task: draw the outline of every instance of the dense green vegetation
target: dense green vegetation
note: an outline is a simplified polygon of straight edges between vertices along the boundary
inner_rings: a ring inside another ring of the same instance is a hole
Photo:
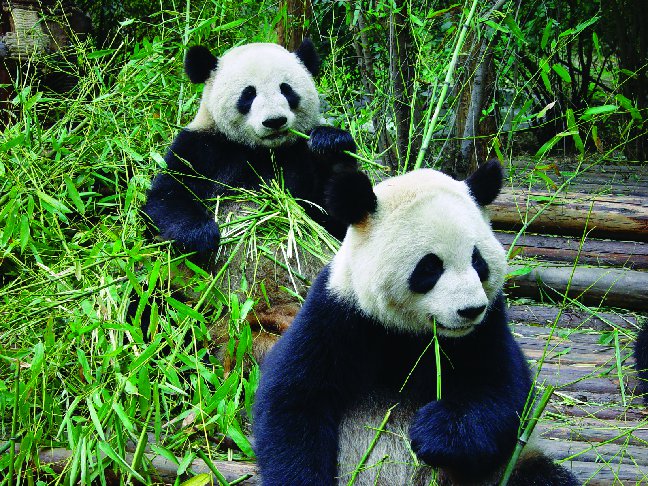
[[[59,94],[38,85],[39,69],[15,72],[0,147],[0,473],[0,484],[91,483],[106,484],[117,470],[121,482],[150,480],[143,448],[148,442],[154,452],[179,462],[180,474],[195,457],[252,459],[254,455],[246,435],[259,369],[247,356],[252,335],[245,317],[255,305],[245,281],[234,291],[216,286],[211,275],[165,243],[147,238],[140,210],[150,178],[164,166],[163,156],[175,134],[196,114],[200,92],[181,73],[184,46],[203,42],[217,52],[239,43],[276,40],[276,27],[288,18],[275,2],[155,2],[124,2],[123,10],[90,10],[100,35],[67,47],[67,55],[37,60],[79,78],[73,90]],[[376,179],[422,164],[465,173],[470,162],[455,166],[466,132],[457,115],[470,100],[470,85],[482,60],[493,59],[488,95],[476,115],[492,129],[473,132],[481,151],[507,159],[521,151],[530,151],[537,162],[537,176],[550,168],[543,160],[559,152],[591,164],[605,164],[608,160],[641,157],[641,143],[646,140],[647,99],[634,97],[623,88],[629,79],[645,77],[645,64],[636,72],[622,65],[603,9],[591,2],[577,14],[561,2],[502,3],[495,13],[480,6],[468,24],[464,24],[473,2],[451,5],[433,2],[314,2],[308,29],[324,57],[323,75],[318,82],[329,122],[353,132],[369,173]],[[270,189],[276,215],[268,232],[280,245],[312,247],[322,233],[297,213],[296,206],[276,187]],[[210,322],[227,315],[230,338],[226,346],[233,364],[226,368],[203,344],[210,341]],[[33,461],[43,447],[61,447],[72,451],[72,458],[61,473]],[[169,274],[182,263],[191,275],[180,283],[198,297],[188,305],[173,298]],[[145,305],[152,305],[153,340],[145,340],[137,321]],[[140,309],[134,322],[126,317],[133,302]],[[291,239],[281,236],[294,227]]]

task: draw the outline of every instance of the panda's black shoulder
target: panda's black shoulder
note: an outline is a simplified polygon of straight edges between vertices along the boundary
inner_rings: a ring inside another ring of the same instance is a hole
[[[178,133],[170,147],[165,158],[169,169],[180,169],[190,164],[193,171],[206,175],[212,173],[218,162],[241,158],[245,149],[239,144],[232,142],[219,132],[204,130],[193,130],[186,127]]]

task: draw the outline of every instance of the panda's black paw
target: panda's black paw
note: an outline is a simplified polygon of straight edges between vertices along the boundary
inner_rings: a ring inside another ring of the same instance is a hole
[[[310,150],[315,154],[322,157],[341,154],[345,151],[356,152],[356,145],[350,133],[334,127],[326,126],[318,126],[311,131],[310,135],[310,139],[308,143]]]
[[[421,460],[430,466],[458,470],[467,478],[477,478],[487,476],[501,460],[499,451],[493,440],[482,427],[477,424],[463,413],[453,410],[442,401],[435,401],[424,406],[416,413],[409,430],[412,449]]]
[[[188,252],[196,251],[200,254],[205,254],[217,250],[220,243],[220,233],[219,228],[215,221],[211,220],[192,226],[186,225],[169,225],[161,232],[161,236],[166,239],[174,240],[176,245],[182,250]]]

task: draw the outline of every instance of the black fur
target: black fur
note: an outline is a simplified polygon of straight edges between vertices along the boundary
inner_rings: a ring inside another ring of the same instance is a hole
[[[312,42],[309,38],[305,38],[294,53],[301,61],[313,76],[317,76],[319,74],[321,63],[319,56],[316,51]]]
[[[209,77],[217,65],[217,58],[213,55],[209,49],[203,46],[192,46],[187,51],[184,62],[185,71],[192,83],[197,84],[204,83]]]
[[[378,392],[400,402],[405,396],[420,408],[410,428],[413,449],[428,465],[445,467],[455,476],[471,479],[491,473],[506,463],[515,445],[520,417],[532,385],[529,370],[523,355],[508,329],[503,296],[499,296],[489,310],[482,324],[472,334],[460,339],[441,339],[443,399],[436,401],[436,369],[434,352],[422,353],[433,335],[413,335],[391,331],[367,317],[361,310],[339,300],[326,289],[330,271],[326,267],[313,285],[298,316],[264,361],[256,399],[254,429],[255,447],[263,485],[335,485],[339,423],[347,409],[361,398]],[[403,392],[398,392],[412,370]]]
[[[236,105],[238,111],[243,115],[248,114],[250,110],[253,102],[256,96],[256,88],[253,86],[248,86],[243,89],[240,95]]]
[[[484,282],[488,280],[490,273],[488,265],[477,248],[475,246],[472,256],[472,265],[479,277],[481,282]]]
[[[546,456],[539,454],[526,457],[519,461],[517,466],[508,482],[508,486],[579,486],[580,484],[572,473],[565,468],[554,463],[552,459]]]
[[[280,90],[286,99],[288,103],[291,110],[295,110],[299,105],[300,97],[293,89],[288,83],[280,83]]]
[[[644,402],[648,404],[648,321],[639,332],[635,343],[634,354],[636,362],[635,364],[638,376],[637,393],[643,395]]]
[[[498,159],[492,159],[479,167],[476,171],[467,178],[465,182],[468,186],[471,193],[476,202],[481,206],[485,206],[493,202],[498,195],[501,189],[503,181],[502,169]]]
[[[152,183],[144,210],[164,238],[174,240],[183,250],[207,253],[217,248],[219,243],[219,232],[209,201],[216,196],[230,193],[230,187],[256,189],[261,180],[269,180],[281,173],[285,187],[295,198],[323,206],[325,185],[332,175],[343,168],[355,171],[356,161],[341,151],[349,148],[353,142],[349,134],[340,130],[324,127],[313,131],[310,142],[321,148],[315,153],[304,140],[275,149],[254,148],[228,140],[224,135],[215,132],[183,130],[178,134],[166,156],[167,170],[156,176]],[[304,202],[304,207],[311,217],[324,226],[330,233],[339,238],[345,234],[345,225],[328,217],[325,213],[311,204]]]
[[[368,177],[364,173],[357,172],[345,171],[334,176],[326,190],[325,201],[326,199],[326,207],[331,217],[341,222],[345,225],[355,224],[359,223],[377,209],[377,200]]]
[[[434,287],[444,271],[443,263],[439,257],[433,253],[429,253],[422,258],[418,263],[410,276],[408,282],[411,292],[424,294],[430,291]]]

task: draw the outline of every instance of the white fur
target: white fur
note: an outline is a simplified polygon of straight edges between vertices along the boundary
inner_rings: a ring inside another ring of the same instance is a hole
[[[387,486],[421,484],[429,485],[431,468],[419,462],[411,449],[408,430],[413,414],[421,404],[412,404],[400,403],[392,410],[389,420],[358,475],[354,484],[360,486],[377,484]],[[341,485],[348,482],[371,443],[388,409],[397,402],[404,402],[403,396],[384,397],[371,395],[346,413],[340,425],[339,438],[338,471],[339,477],[337,483]]]
[[[311,74],[295,54],[291,53],[279,45],[267,43],[252,43],[231,49],[218,59],[217,66],[205,84],[201,105],[195,118],[187,127],[192,130],[217,130],[232,140],[255,147],[259,146],[272,148],[296,140],[296,136],[287,131],[289,127],[306,133],[320,123],[320,110],[319,97]],[[244,115],[238,111],[236,105],[241,93],[248,86],[255,86],[256,96],[248,113]],[[299,105],[294,111],[290,109],[288,102],[279,89],[281,83],[288,83],[300,97]],[[284,132],[277,136],[275,131],[263,126],[262,122],[267,119],[283,116],[288,119]]]
[[[338,253],[332,262],[329,288],[341,298],[355,304],[367,314],[388,327],[415,333],[429,332],[435,319],[438,334],[449,337],[459,337],[469,334],[483,319],[484,313],[473,320],[460,317],[456,311],[469,307],[488,306],[502,288],[506,266],[504,250],[494,236],[486,216],[470,195],[466,185],[434,170],[423,169],[384,181],[373,189],[379,201],[377,211],[360,224],[351,226]],[[415,294],[409,288],[408,279],[420,259],[428,253],[434,253],[443,260],[444,272],[432,290],[425,294]],[[471,257],[475,245],[488,265],[490,273],[488,281],[482,283],[472,265]]]

